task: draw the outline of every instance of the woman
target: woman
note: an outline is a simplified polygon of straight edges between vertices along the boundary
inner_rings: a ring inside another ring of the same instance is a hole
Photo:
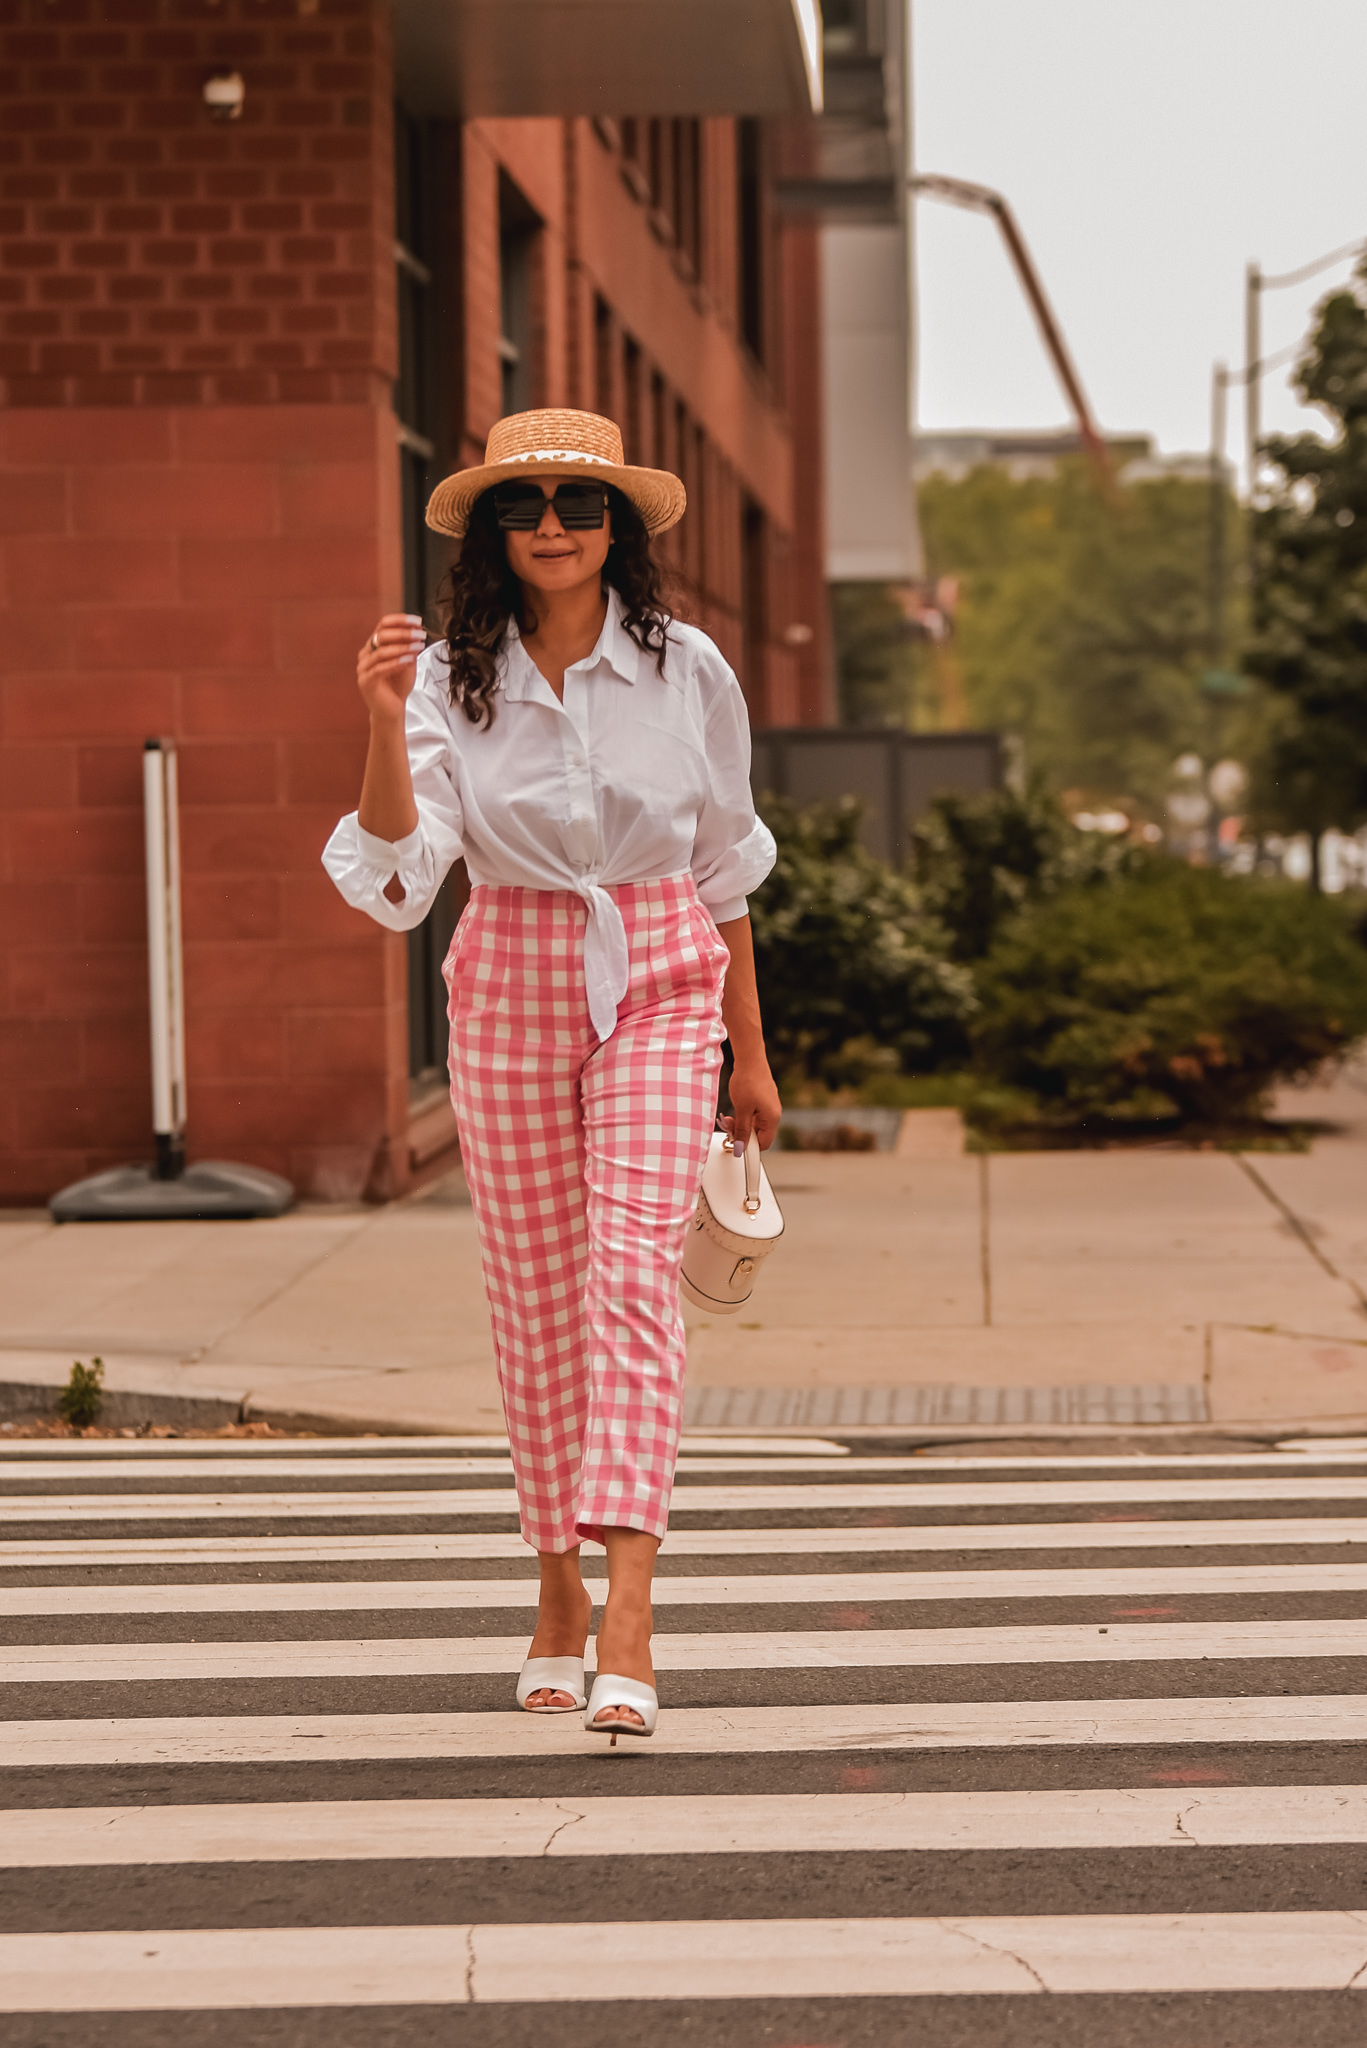
[[[344,897],[395,930],[420,923],[453,860],[465,854],[473,890],[447,959],[452,1093],[481,1245],[523,1534],[540,1555],[539,1621],[515,1696],[531,1712],[585,1711],[589,1729],[648,1737],[656,1725],[649,1602],[655,1555],[666,1525],[680,1430],[684,1352],[677,1274],[714,1121],[721,1039],[732,1045],[732,1133],[771,1144],[781,1108],[764,1053],[746,898],[771,869],[775,848],[750,799],[748,723],[738,683],[710,639],[667,615],[648,539],[682,517],[686,492],[672,474],[624,465],[618,428],[592,414],[557,410],[506,417],[490,435],[484,466],[452,475],[432,494],[428,525],[462,539],[444,642],[426,651],[420,619],[387,614],[359,655],[357,681],[371,721],[360,810],[340,823],[323,858]],[[606,1545],[609,1577],[592,1697],[585,1703],[583,1654],[593,1606],[578,1569],[581,1537]]]

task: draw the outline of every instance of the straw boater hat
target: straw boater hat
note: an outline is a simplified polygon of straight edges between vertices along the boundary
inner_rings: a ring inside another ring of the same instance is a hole
[[[481,494],[502,481],[517,478],[594,476],[622,491],[638,509],[650,534],[664,531],[681,519],[687,503],[684,483],[667,471],[625,465],[620,429],[610,420],[590,413],[566,408],[523,412],[500,419],[489,434],[484,465],[457,472],[438,485],[429,502],[425,519],[430,528],[460,537],[465,533],[472,507]]]

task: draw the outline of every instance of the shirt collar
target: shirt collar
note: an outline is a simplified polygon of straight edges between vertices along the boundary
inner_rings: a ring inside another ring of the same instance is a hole
[[[626,629],[622,600],[615,589],[609,588],[607,608],[603,628],[592,652],[572,670],[587,675],[605,666],[622,681],[634,684],[640,677],[646,656]],[[509,701],[522,701],[536,694],[538,686],[548,688],[524,646],[516,621],[510,618],[500,662],[503,695]]]

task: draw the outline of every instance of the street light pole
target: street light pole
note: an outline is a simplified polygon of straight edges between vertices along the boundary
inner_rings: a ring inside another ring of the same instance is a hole
[[[1262,357],[1261,332],[1261,296],[1263,285],[1262,273],[1257,262],[1250,262],[1246,268],[1245,303],[1245,364],[1247,368],[1245,383],[1245,418],[1247,453],[1248,498],[1251,506],[1256,496],[1261,428],[1260,379],[1256,372]]]
[[[1213,365],[1211,399],[1209,554],[1209,661],[1212,671],[1221,669],[1225,637],[1226,494],[1225,455],[1227,396],[1230,374],[1226,365],[1218,361]]]

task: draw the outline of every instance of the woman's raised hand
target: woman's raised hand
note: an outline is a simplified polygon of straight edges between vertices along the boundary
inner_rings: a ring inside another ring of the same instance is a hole
[[[415,686],[418,658],[427,643],[421,617],[405,614],[386,614],[379,621],[372,636],[358,653],[357,685],[372,719],[403,724],[406,700]]]

